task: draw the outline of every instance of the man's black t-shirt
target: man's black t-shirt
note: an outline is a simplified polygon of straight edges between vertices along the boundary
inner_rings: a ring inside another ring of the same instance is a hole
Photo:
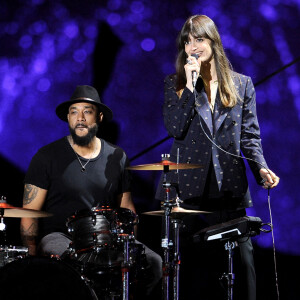
[[[122,149],[107,142],[101,139],[101,150],[98,156],[87,163],[85,172],[81,172],[81,166],[66,137],[65,137],[42,148],[36,153],[31,162],[25,178],[25,183],[34,185],[48,191],[46,200],[42,210],[52,213],[54,216],[47,218],[41,218],[39,224],[39,236],[42,237],[49,233],[57,231],[67,233],[66,221],[74,212],[84,209],[89,209],[98,205],[103,206],[117,207],[116,199],[119,194],[130,191],[130,173],[125,169],[129,164],[128,158]],[[79,157],[83,165],[89,160]]]

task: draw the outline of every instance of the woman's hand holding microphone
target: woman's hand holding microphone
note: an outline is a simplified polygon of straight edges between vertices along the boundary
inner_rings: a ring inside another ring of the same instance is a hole
[[[187,81],[186,86],[188,88],[193,92],[195,87],[198,76],[200,72],[200,65],[198,61],[197,60],[199,56],[196,54],[191,54],[187,59],[187,63],[184,65],[186,76]]]

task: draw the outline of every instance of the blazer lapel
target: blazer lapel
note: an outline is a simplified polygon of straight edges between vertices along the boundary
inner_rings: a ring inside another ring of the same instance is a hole
[[[216,134],[216,133],[224,121],[227,116],[228,112],[229,112],[229,108],[226,108],[222,105],[220,97],[218,92],[216,96],[216,100],[215,103],[213,120],[214,124],[214,134]]]
[[[195,105],[195,109],[200,117],[201,117],[207,126],[212,136],[213,134],[213,126],[212,115],[206,94],[203,89],[198,95]]]

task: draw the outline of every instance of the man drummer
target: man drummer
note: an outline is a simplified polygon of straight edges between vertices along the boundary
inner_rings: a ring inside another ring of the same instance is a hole
[[[39,219],[27,218],[21,219],[21,236],[24,244],[28,247],[29,255],[56,255],[61,256],[67,249],[71,241],[67,231],[66,221],[74,212],[95,207],[126,208],[136,213],[130,190],[130,173],[125,167],[129,166],[129,161],[125,153],[121,148],[111,144],[96,136],[101,121],[109,121],[113,118],[111,109],[102,103],[96,89],[87,85],[77,86],[70,100],[64,102],[57,106],[56,113],[61,120],[68,122],[70,134],[39,149],[32,159],[24,181],[25,182],[23,202],[23,208],[42,210],[53,214],[53,217]],[[145,246],[146,257],[149,265],[148,269],[151,280],[147,286],[147,293],[149,294],[161,277],[161,257]]]

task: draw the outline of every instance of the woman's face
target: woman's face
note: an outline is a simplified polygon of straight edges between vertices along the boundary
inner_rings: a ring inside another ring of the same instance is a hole
[[[192,54],[196,54],[199,56],[198,61],[205,62],[209,62],[213,57],[213,52],[211,46],[211,40],[202,37],[196,38],[194,38],[190,33],[189,36],[188,40],[185,44],[185,51],[187,55],[187,56],[191,56]]]

